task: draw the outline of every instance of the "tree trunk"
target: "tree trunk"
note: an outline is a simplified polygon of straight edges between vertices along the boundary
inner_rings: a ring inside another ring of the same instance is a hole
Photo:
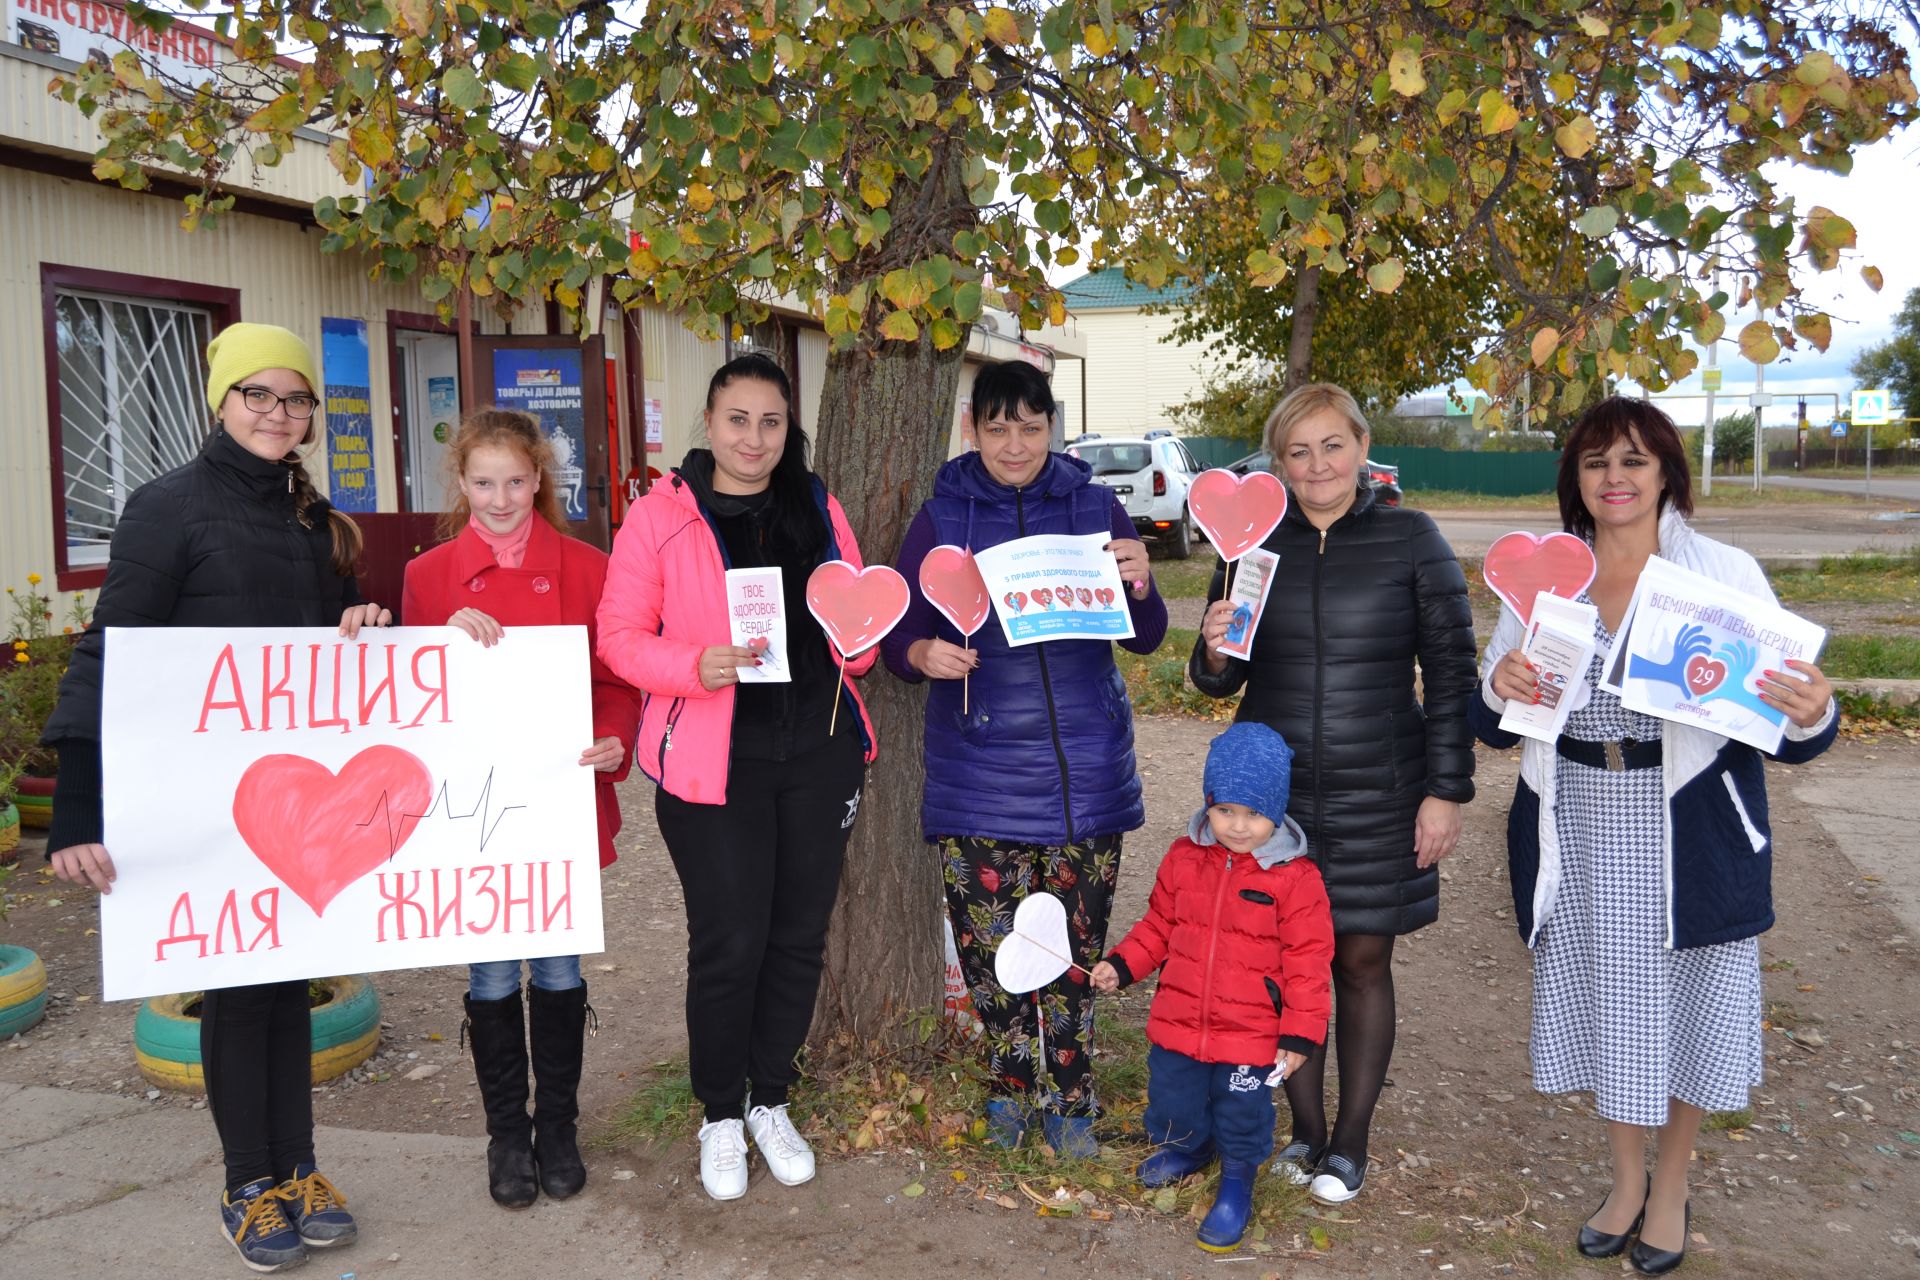
[[[1291,330],[1285,370],[1284,390],[1289,392],[1311,381],[1312,340],[1320,308],[1321,266],[1302,266],[1296,272],[1296,282],[1291,314]]]
[[[827,940],[826,968],[812,1033],[816,1045],[849,1033],[862,1042],[893,1037],[905,1029],[906,1015],[938,1005],[944,968],[942,891],[938,863],[919,830],[925,688],[903,683],[879,667],[861,685],[878,737],[879,756],[870,767],[846,859],[841,892]],[[934,474],[947,457],[966,339],[943,352],[935,349],[925,329],[916,342],[881,341],[873,331],[880,319],[877,308],[861,341],[852,349],[830,354],[822,389],[816,469],[844,506],[867,564],[892,563],[912,518],[931,493]],[[889,247],[872,260],[853,263],[858,275],[874,279],[930,244],[950,244],[954,231],[974,225],[975,213],[960,176],[961,146],[953,145],[930,168],[922,187],[895,186]]]

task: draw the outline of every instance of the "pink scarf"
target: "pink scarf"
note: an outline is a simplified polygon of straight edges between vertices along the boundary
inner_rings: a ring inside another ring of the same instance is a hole
[[[516,569],[523,563],[537,513],[530,511],[515,531],[504,535],[494,533],[475,515],[470,518],[469,527],[493,552],[497,563],[501,568]]]

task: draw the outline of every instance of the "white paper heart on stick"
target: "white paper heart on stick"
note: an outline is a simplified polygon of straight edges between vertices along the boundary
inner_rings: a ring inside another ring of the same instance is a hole
[[[1069,969],[1079,967],[1072,963],[1066,913],[1061,900],[1047,893],[1034,893],[1025,898],[1015,910],[1011,932],[1001,942],[995,954],[995,973],[1000,986],[1010,994],[1024,994],[1048,985]]]

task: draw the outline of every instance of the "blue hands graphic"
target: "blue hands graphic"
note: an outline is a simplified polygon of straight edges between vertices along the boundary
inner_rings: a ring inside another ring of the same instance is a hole
[[[1727,675],[1715,688],[1699,697],[1701,703],[1715,700],[1730,701],[1770,722],[1779,723],[1785,719],[1785,710],[1766,704],[1750,684],[1749,679],[1758,662],[1758,651],[1743,641],[1735,640],[1723,643],[1714,655],[1727,666]]]
[[[1627,674],[1629,678],[1669,684],[1678,687],[1686,698],[1693,699],[1693,692],[1686,680],[1686,666],[1694,657],[1708,654],[1711,650],[1711,642],[1703,628],[1697,625],[1689,624],[1683,626],[1676,635],[1672,651],[1668,658],[1658,662],[1636,655],[1632,656]]]

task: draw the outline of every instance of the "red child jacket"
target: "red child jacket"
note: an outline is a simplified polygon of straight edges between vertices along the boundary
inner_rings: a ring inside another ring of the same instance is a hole
[[[616,771],[595,773],[600,863],[603,868],[615,860],[613,840],[622,823],[614,785],[627,776],[639,716],[635,691],[608,670],[596,655],[597,611],[608,566],[607,553],[559,532],[536,514],[529,514],[534,523],[521,567],[500,568],[490,547],[470,528],[415,558],[406,567],[400,621],[406,625],[441,626],[460,609],[471,606],[506,626],[585,625],[592,684],[592,739],[579,743],[582,751],[602,737],[618,737],[624,756]]]
[[[1176,839],[1159,867],[1146,915],[1108,956],[1126,985],[1164,966],[1146,1030],[1151,1043],[1206,1063],[1254,1064],[1273,1062],[1277,1046],[1306,1054],[1324,1041],[1331,1007],[1330,965],[1334,950],[1330,906],[1318,866],[1302,855],[1261,866],[1274,842],[1252,853],[1235,854],[1216,844],[1201,845],[1191,836]],[[1289,819],[1276,833],[1275,842],[1289,839],[1305,849],[1297,827]],[[1205,812],[1196,817],[1194,833],[1204,832]]]

